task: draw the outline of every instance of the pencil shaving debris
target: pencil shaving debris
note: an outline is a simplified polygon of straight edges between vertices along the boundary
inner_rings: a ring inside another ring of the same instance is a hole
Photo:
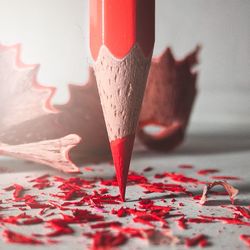
[[[224,188],[227,192],[230,198],[232,204],[234,204],[234,200],[237,195],[239,192],[239,190],[235,188],[231,185],[225,181],[216,181],[204,186],[203,192],[202,196],[200,200],[200,204],[203,205],[206,203],[208,194],[211,189],[215,186],[221,185],[220,186],[224,187]]]
[[[192,177],[192,173],[190,169],[187,176],[180,172],[170,173],[164,171],[164,178],[168,178],[168,183],[160,183],[156,182],[161,174],[157,172],[147,176],[135,171],[129,173],[128,184],[137,189],[137,195],[142,198],[131,200],[127,203],[121,203],[119,196],[109,194],[116,189],[117,183],[114,178],[103,180],[99,178],[87,179],[82,176],[70,177],[51,176],[47,174],[36,177],[31,176],[22,181],[22,185],[18,183],[14,183],[2,188],[1,211],[0,222],[3,227],[2,236],[6,242],[20,244],[42,244],[46,245],[55,244],[64,244],[70,235],[80,240],[83,236],[85,246],[89,249],[113,249],[124,245],[128,247],[137,242],[143,241],[149,245],[159,245],[166,246],[179,244],[180,245],[206,247],[212,244],[212,236],[208,237],[202,230],[199,234],[194,235],[189,231],[198,224],[206,224],[208,228],[211,223],[215,228],[217,223],[221,223],[236,227],[249,227],[249,208],[245,206],[217,205],[210,209],[201,210],[193,194],[189,189],[195,187],[188,182],[182,182],[183,178],[188,179]],[[189,203],[197,213],[190,215],[187,209]],[[175,184],[176,180],[173,176],[181,177],[181,184]],[[203,180],[197,179],[198,184],[195,188],[199,189]],[[218,216],[217,212],[223,212],[229,216]],[[33,234],[24,229],[36,229]],[[176,222],[181,230],[176,231]],[[241,239],[246,241],[249,237],[245,236]],[[226,193],[217,192],[218,196]]]

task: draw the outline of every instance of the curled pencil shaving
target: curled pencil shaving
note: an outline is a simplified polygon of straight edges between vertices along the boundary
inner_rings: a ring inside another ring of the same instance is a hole
[[[230,198],[232,204],[234,204],[234,200],[237,195],[239,192],[239,190],[235,188],[231,185],[225,181],[216,181],[204,186],[203,193],[199,203],[202,205],[204,205],[206,203],[209,191],[215,186],[221,185],[220,186],[224,187],[224,188],[227,192]]]
[[[70,149],[76,146],[81,140],[79,136],[74,134],[72,134],[58,139],[52,140],[48,140],[25,144],[13,145],[0,144],[0,153],[9,156],[26,160],[32,161],[53,167],[60,170],[67,172],[78,172],[79,170],[77,166],[71,161],[69,157],[69,153]]]
[[[193,52],[180,61],[176,61],[170,49],[168,47],[163,54],[157,58],[152,59],[151,67],[149,72],[148,81],[146,89],[140,118],[138,135],[142,142],[152,149],[163,151],[167,151],[171,150],[180,144],[183,140],[190,116],[197,91],[196,88],[197,73],[193,69],[198,62],[198,56],[200,49],[198,45]],[[149,125],[159,125],[162,129],[156,134],[147,133],[144,128]]]

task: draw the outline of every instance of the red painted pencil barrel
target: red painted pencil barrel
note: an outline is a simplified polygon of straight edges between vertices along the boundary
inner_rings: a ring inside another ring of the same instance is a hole
[[[127,55],[133,46],[137,43],[141,48],[144,53],[145,57],[149,56],[152,52],[154,44],[155,36],[155,0],[90,0],[90,47],[93,59],[96,60],[101,46],[105,45],[115,57],[122,58]]]

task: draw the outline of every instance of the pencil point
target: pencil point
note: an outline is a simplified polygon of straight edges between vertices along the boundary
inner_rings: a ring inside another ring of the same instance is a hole
[[[120,192],[121,200],[125,202],[125,196],[127,180],[130,162],[131,158],[135,135],[133,134],[134,135],[129,135],[122,138],[117,139],[110,142],[111,149],[114,163],[116,172],[117,180]]]

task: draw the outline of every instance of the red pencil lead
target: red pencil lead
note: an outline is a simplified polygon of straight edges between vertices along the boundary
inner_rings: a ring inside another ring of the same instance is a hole
[[[125,195],[127,179],[132,152],[134,141],[135,135],[131,135],[123,138],[114,140],[110,144],[114,163],[116,171],[116,175],[118,184],[119,185],[121,200],[125,202]]]

